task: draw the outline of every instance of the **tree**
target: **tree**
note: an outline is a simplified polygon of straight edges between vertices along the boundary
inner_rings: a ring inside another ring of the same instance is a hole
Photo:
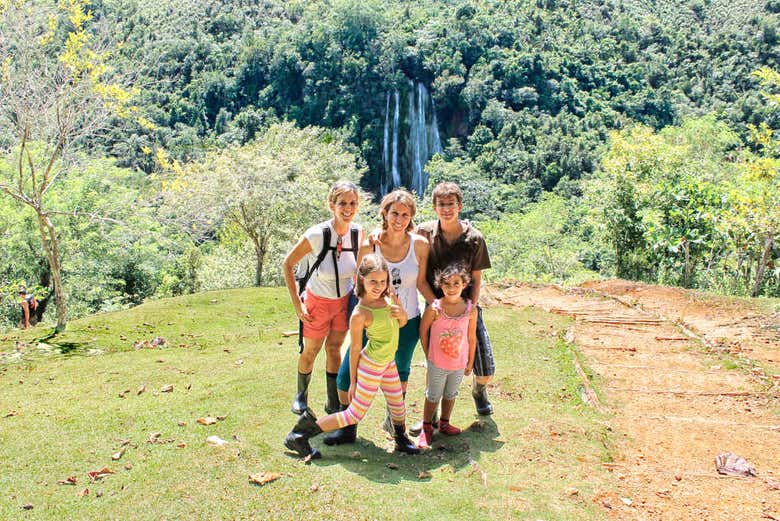
[[[67,321],[67,308],[62,276],[60,247],[57,234],[47,202],[51,188],[70,171],[78,167],[77,151],[87,144],[88,139],[103,129],[111,114],[127,115],[131,109],[127,105],[132,93],[113,81],[111,69],[106,65],[105,45],[94,31],[87,30],[92,16],[86,9],[86,0],[70,0],[62,3],[56,8],[40,2],[0,0],[0,24],[4,29],[0,36],[0,100],[0,149],[14,155],[13,167],[0,170],[0,192],[24,204],[35,212],[41,240],[50,268],[56,301],[57,319],[56,331],[64,331]]]
[[[330,185],[339,178],[357,182],[365,169],[359,165],[354,153],[345,150],[343,143],[327,131],[310,127],[298,130],[292,122],[272,125],[255,141],[246,145],[209,153],[202,162],[180,165],[174,162],[167,162],[169,170],[163,183],[163,195],[166,201],[164,213],[177,222],[198,242],[218,236],[225,242],[249,241],[254,252],[255,282],[258,286],[266,282],[266,264],[272,250],[280,250],[307,227],[327,216],[326,196]]]

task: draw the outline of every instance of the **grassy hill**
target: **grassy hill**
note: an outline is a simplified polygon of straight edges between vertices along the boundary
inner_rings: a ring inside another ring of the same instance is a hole
[[[490,309],[485,315],[495,345],[499,372],[492,392],[497,414],[479,422],[465,383],[452,422],[470,428],[460,436],[437,441],[431,451],[415,457],[392,454],[392,443],[379,427],[385,411],[381,397],[359,429],[356,445],[332,448],[315,439],[324,457],[307,465],[287,453],[281,441],[295,420],[288,407],[293,393],[297,351],[296,337],[283,338],[282,331],[295,329],[296,323],[284,289],[255,288],[207,293],[151,302],[124,312],[96,315],[72,322],[64,335],[45,340],[47,330],[41,327],[0,338],[0,519],[598,519],[601,515],[590,498],[611,484],[600,462],[610,459],[608,433],[597,414],[582,404],[569,348],[558,336],[568,320],[533,310]],[[412,421],[420,417],[423,397],[422,354],[419,349],[413,365],[408,404]],[[310,394],[311,406],[321,415],[324,401],[324,355],[319,356]],[[260,472],[280,473],[282,477],[261,487],[250,483],[247,476]],[[132,344],[160,336],[166,340],[165,347],[134,349]],[[106,467],[114,472],[92,483],[87,473]],[[212,435],[229,442],[218,448],[205,442]],[[197,418],[224,418],[211,425],[200,425]],[[57,484],[73,475],[76,485]]]

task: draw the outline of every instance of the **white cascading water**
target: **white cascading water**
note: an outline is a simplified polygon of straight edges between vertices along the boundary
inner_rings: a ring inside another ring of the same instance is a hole
[[[387,193],[391,183],[388,174],[390,165],[389,158],[389,118],[390,94],[388,91],[386,101],[386,110],[384,126],[383,147],[383,178],[380,183],[380,187],[381,195],[385,195]]]
[[[392,100],[389,91],[386,100],[386,107],[383,148],[383,159],[384,177],[380,185],[383,194],[404,184],[421,195],[426,190],[428,180],[424,170],[425,163],[435,154],[441,152],[441,147],[434,101],[423,83],[410,80],[405,120],[408,124],[408,132],[400,138],[400,91],[394,90]],[[403,140],[404,153],[399,158],[399,139]],[[393,109],[392,128],[390,120],[391,103]],[[392,131],[392,144],[389,138]]]
[[[398,163],[398,143],[399,133],[400,111],[400,94],[397,88],[394,92],[394,98],[395,104],[393,120],[393,139],[392,162],[392,169],[391,173],[392,177],[392,184],[391,188],[401,186],[401,181]]]

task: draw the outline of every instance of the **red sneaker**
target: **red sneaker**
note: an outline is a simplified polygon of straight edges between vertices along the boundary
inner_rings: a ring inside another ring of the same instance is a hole
[[[424,426],[422,431],[418,439],[417,447],[421,449],[426,449],[430,448],[432,441],[433,434],[433,430],[432,426]]]
[[[448,422],[440,421],[439,432],[446,435],[450,436],[459,435],[462,431],[461,429],[452,425]]]

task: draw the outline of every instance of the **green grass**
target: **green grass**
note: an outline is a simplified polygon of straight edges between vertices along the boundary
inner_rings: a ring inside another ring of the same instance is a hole
[[[465,382],[453,416],[454,424],[470,428],[460,436],[436,441],[434,449],[418,457],[392,454],[392,443],[379,427],[385,411],[381,397],[359,428],[356,445],[332,448],[314,440],[325,456],[307,465],[287,453],[281,441],[295,420],[289,409],[295,383],[297,339],[281,337],[281,331],[295,329],[296,323],[284,289],[247,289],[210,293],[152,302],[124,312],[97,315],[72,322],[65,334],[43,341],[56,349],[36,347],[48,330],[38,328],[0,338],[0,442],[0,519],[509,519],[588,520],[603,516],[591,502],[596,493],[614,486],[599,462],[609,459],[605,431],[598,415],[583,404],[568,348],[555,333],[568,325],[566,319],[533,310],[490,309],[486,315],[499,367],[492,395],[497,414],[479,423]],[[413,364],[408,403],[413,421],[421,416],[423,373],[420,349]],[[324,404],[324,355],[319,355],[309,401],[319,414]],[[261,487],[248,483],[248,475],[263,471],[282,473],[281,479]],[[159,336],[168,340],[169,348],[133,350],[132,342]],[[116,473],[91,484],[87,473],[108,466]],[[227,415],[211,427],[196,424],[197,417]],[[204,441],[213,434],[231,442],[225,447],[211,447]],[[125,438],[131,441],[120,461],[110,460]],[[77,486],[56,484],[70,476],[77,476]],[[152,432],[160,432],[159,443],[146,443]],[[166,383],[175,386],[172,393],[158,392]],[[21,356],[14,354],[16,342],[23,342]],[[568,487],[575,487],[579,494],[567,494]],[[148,391],[135,394],[142,384]],[[86,497],[77,494],[89,487]]]

